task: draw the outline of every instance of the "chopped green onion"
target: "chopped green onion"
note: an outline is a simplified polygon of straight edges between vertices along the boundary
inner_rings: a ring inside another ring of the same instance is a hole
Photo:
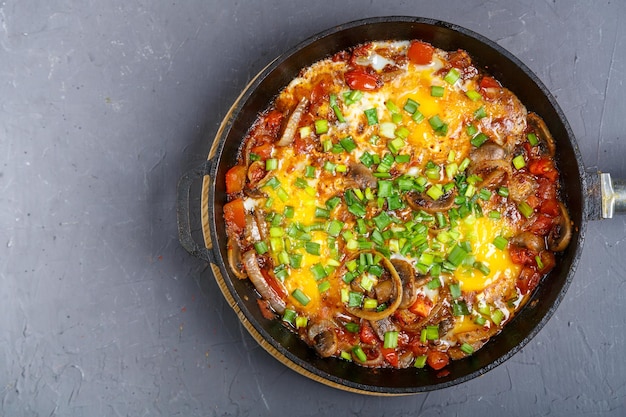
[[[281,187],[276,191],[278,197],[284,202],[288,200],[289,198],[289,196],[285,190]]]
[[[397,154],[406,144],[402,138],[398,137],[388,142],[388,147],[390,151],[394,154]]]
[[[295,269],[299,269],[300,268],[302,263],[303,255],[295,253],[293,253],[289,255],[289,263],[291,267]]]
[[[374,163],[374,159],[372,155],[370,153],[366,152],[364,152],[361,156],[359,160],[367,167],[369,168]]]
[[[468,90],[466,93],[466,95],[470,100],[475,101],[476,101],[482,98],[481,94],[474,90]]]
[[[346,330],[352,333],[356,333],[359,332],[360,328],[360,326],[358,323],[348,322],[349,323],[345,323],[344,328],[345,326]]]
[[[316,171],[315,167],[308,165],[305,168],[305,177],[310,178],[315,178],[316,176]]]
[[[485,318],[481,316],[477,316],[474,321],[477,324],[481,326],[484,326],[486,324],[486,320]]]
[[[396,155],[395,158],[395,162],[398,163],[409,163],[411,159],[411,155],[405,154],[401,154],[403,155]]]
[[[309,268],[315,280],[318,281],[328,276],[328,274],[322,264],[318,263],[316,263]]]
[[[413,113],[412,117],[411,117],[414,122],[419,124],[420,123],[425,119],[425,116],[418,110]]]
[[[468,253],[460,244],[455,245],[447,258],[448,262],[450,262],[454,267],[458,267],[464,260],[467,257]]]
[[[357,147],[352,137],[348,136],[349,137],[344,138],[339,141],[340,145],[345,149],[345,151],[349,153]]]
[[[468,167],[471,162],[471,161],[467,156],[461,163],[458,170],[459,172],[463,172]]]
[[[448,84],[452,85],[456,83],[459,79],[460,78],[460,74],[459,70],[453,67],[449,71],[444,77],[444,79]]]
[[[488,140],[488,136],[483,133],[478,133],[477,135],[473,137],[470,141],[470,143],[476,147],[480,147],[483,144]]]
[[[326,281],[324,281],[319,284],[318,285],[318,290],[321,294],[322,293],[328,290],[331,286],[330,282]]]
[[[441,285],[441,283],[439,279],[434,278],[427,283],[427,288],[432,290],[440,287]]]
[[[315,209],[314,216],[317,218],[323,218],[327,219],[330,218],[330,212],[329,210],[324,208],[316,207]]]
[[[282,320],[291,324],[295,324],[296,318],[297,315],[295,311],[290,309],[285,309],[284,313],[283,314]]]
[[[339,197],[335,196],[327,200],[325,204],[327,208],[327,209],[332,210],[338,205],[341,203],[341,199]]]
[[[484,276],[489,275],[490,271],[490,270],[487,265],[486,265],[482,262],[475,262],[473,266],[474,266],[474,268],[479,270]]]
[[[378,307],[378,303],[376,299],[368,298],[366,298],[363,303],[363,308],[372,310],[377,308]]]
[[[439,337],[439,326],[437,325],[430,325],[426,327],[426,340],[437,340]]]
[[[260,155],[259,155],[255,153],[251,152],[249,156],[249,157],[251,161],[259,161],[261,159]]]
[[[469,311],[466,302],[462,300],[458,300],[460,301],[455,301],[452,306],[453,315],[456,316],[460,316],[469,315]]]
[[[535,259],[537,266],[540,270],[544,268],[544,265],[540,256],[538,255],[534,257],[536,258]]]
[[[491,197],[491,191],[486,188],[483,188],[479,191],[478,196],[479,198],[483,200],[488,201]]]
[[[386,227],[393,222],[393,219],[386,213],[388,212],[383,211],[377,216],[376,216],[372,219],[374,222],[377,228],[381,231]]]
[[[468,355],[470,355],[474,352],[474,348],[472,346],[467,343],[463,343],[459,349]]]
[[[488,217],[492,219],[500,219],[501,217],[501,213],[496,210],[493,210],[488,213]]]
[[[278,159],[272,158],[268,159],[267,159],[265,164],[265,168],[267,171],[276,170],[278,167]]]
[[[306,252],[313,255],[320,256],[321,252],[321,246],[320,244],[316,242],[309,241],[305,243],[305,248]]]
[[[509,195],[509,189],[506,187],[500,187],[497,192],[498,194],[499,195],[503,197],[508,197]]]
[[[411,114],[414,114],[417,110],[419,106],[419,103],[410,98],[408,98],[403,108],[406,111]]]
[[[442,86],[431,86],[431,96],[434,97],[443,97],[444,95],[445,88]]]
[[[492,322],[496,325],[499,325],[504,317],[504,313],[499,309],[497,309],[491,314],[491,318]]]
[[[361,347],[361,346],[356,345],[358,346],[353,347],[352,351],[353,353],[359,361],[364,362],[368,361],[367,360],[367,357],[362,348]]]
[[[254,247],[256,251],[259,255],[262,255],[266,253],[269,249],[267,245],[264,241],[254,242]]]
[[[504,250],[507,247],[508,241],[507,239],[501,236],[497,236],[493,241],[492,244],[497,248],[500,250]]]
[[[532,147],[538,145],[539,141],[538,138],[535,133],[529,133],[527,136],[527,138]]]
[[[483,118],[487,116],[486,112],[485,111],[484,106],[482,106],[474,112],[474,118],[478,120]]]
[[[329,96],[329,102],[330,106],[333,110],[339,122],[344,123],[345,119],[342,113],[337,101],[337,97],[334,93]]]
[[[284,208],[283,215],[287,218],[293,218],[295,214],[295,210],[293,206],[285,206]]]
[[[320,135],[325,133],[328,132],[328,121],[325,119],[319,119],[314,122],[316,134]]]
[[[420,355],[422,356],[418,356],[415,360],[414,367],[419,369],[424,368],[425,364],[426,366],[427,356],[425,355]]]
[[[453,299],[456,299],[460,297],[461,296],[461,292],[460,285],[459,283],[449,284],[450,295],[451,295]]]
[[[403,126],[401,126],[396,129],[395,134],[398,138],[405,139],[409,136],[410,132],[409,129]]]
[[[377,108],[371,108],[363,111],[366,117],[367,121],[370,126],[378,124]]]
[[[523,154],[520,154],[513,158],[512,162],[513,162],[514,167],[518,170],[524,168],[526,165]]]
[[[299,289],[295,289],[292,293],[291,295],[301,304],[305,306],[309,303],[311,299],[301,290]]]
[[[527,218],[530,218],[533,214],[534,210],[533,209],[527,202],[523,201],[524,202],[519,203],[518,208],[519,212]]]
[[[393,114],[396,114],[400,112],[400,110],[395,103],[391,100],[387,100],[385,103],[385,105],[389,111]]]
[[[344,223],[337,219],[333,219],[328,225],[327,229],[327,233],[331,236],[336,237],[338,237],[344,225]]]
[[[440,186],[434,185],[433,184],[426,192],[426,194],[434,200],[436,201],[437,200],[444,195],[444,193]]]
[[[348,295],[348,306],[352,308],[360,307],[362,304],[364,299],[364,295],[360,292],[350,291]]]
[[[384,342],[383,347],[387,349],[397,348],[398,344],[398,331],[386,331],[384,335]]]

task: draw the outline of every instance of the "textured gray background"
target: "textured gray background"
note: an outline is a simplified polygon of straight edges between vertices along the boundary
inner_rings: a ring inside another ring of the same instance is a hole
[[[626,415],[626,283],[626,217],[589,224],[583,255],[568,294],[550,322],[529,345],[503,365],[475,380],[441,391],[401,398],[376,398],[338,391],[306,379],[285,367],[256,345],[226,304],[205,264],[187,254],[178,244],[175,214],[176,183],[181,174],[204,160],[220,121],[246,82],[273,58],[314,33],[343,22],[378,15],[416,15],[454,22],[493,39],[525,62],[555,94],[577,137],[586,165],[626,179],[626,24],[626,3],[621,1],[330,1],[140,1],[0,0],[0,416],[262,416],[358,415],[363,416],[529,416]]]

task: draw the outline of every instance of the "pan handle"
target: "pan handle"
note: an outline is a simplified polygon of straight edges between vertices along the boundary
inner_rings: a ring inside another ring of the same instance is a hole
[[[612,218],[614,214],[626,214],[626,180],[620,179],[612,179],[610,173],[600,173],[600,184],[602,200],[602,218]]]
[[[213,253],[207,248],[198,244],[192,236],[190,217],[190,193],[192,184],[199,179],[209,175],[212,165],[212,160],[208,160],[199,166],[190,170],[180,177],[177,187],[177,219],[179,240],[184,249],[192,255],[207,262],[214,263]]]

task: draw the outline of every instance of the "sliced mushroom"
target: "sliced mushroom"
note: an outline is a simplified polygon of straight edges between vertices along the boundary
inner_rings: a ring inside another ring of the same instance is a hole
[[[258,263],[256,253],[254,249],[251,249],[243,254],[242,259],[249,278],[260,295],[270,303],[270,305],[277,313],[282,314],[284,311],[286,306],[285,302],[270,286],[262,274]]]
[[[391,262],[396,270],[402,282],[403,291],[402,296],[402,300],[398,308],[407,308],[415,302],[418,292],[418,287],[416,284],[415,270],[408,262],[400,259],[392,259]]]
[[[303,97],[293,111],[289,117],[282,135],[277,144],[277,146],[286,146],[292,143],[295,138],[296,133],[300,122],[304,114],[309,103],[309,100],[305,97]]]
[[[549,156],[554,157],[556,150],[556,145],[554,139],[546,125],[543,119],[534,113],[530,112],[527,116],[527,122],[530,127],[530,130],[535,132],[539,141],[540,145],[545,151]]]
[[[372,327],[381,341],[384,340],[385,333],[389,331],[398,331],[399,327],[388,317],[377,321],[369,321]]]
[[[384,268],[388,271],[393,288],[392,295],[389,300],[389,303],[385,309],[381,311],[371,310],[346,306],[346,310],[353,315],[360,318],[372,321],[377,321],[389,316],[396,311],[402,299],[402,282],[392,263],[380,253],[374,251],[372,253],[376,256],[380,257]]]
[[[364,165],[360,163],[354,163],[349,166],[349,170],[346,176],[345,180],[348,184],[346,185],[350,188],[360,188],[358,189],[372,188],[372,189],[377,187],[377,178],[374,176],[372,171]]]
[[[491,161],[502,160],[506,158],[507,154],[506,150],[501,146],[493,142],[489,141],[481,146],[471,151],[470,155],[471,163],[469,167],[470,171],[475,164],[479,164],[486,161]]]
[[[322,320],[315,323],[310,326],[307,333],[309,339],[313,346],[321,357],[329,357],[335,354],[338,348],[338,340],[335,331],[336,326],[329,320]]]
[[[528,249],[537,253],[545,249],[545,242],[543,238],[532,233],[527,231],[520,233],[512,238],[511,238],[510,242],[515,245],[519,247]]]
[[[559,203],[561,213],[558,224],[553,227],[547,237],[548,247],[551,251],[558,252],[565,250],[570,242],[572,235],[572,228],[570,216],[565,206],[561,203]]]
[[[462,333],[456,334],[457,345],[449,349],[448,352],[450,356],[453,360],[461,359],[468,355],[460,349],[460,346],[465,343],[471,346],[475,352],[479,349],[493,336],[500,330],[497,326],[492,326],[488,328],[484,327]]]
[[[406,196],[406,200],[409,206],[414,210],[422,210],[430,214],[433,214],[437,212],[443,212],[448,210],[453,207],[454,203],[455,195],[454,191],[449,191],[437,200],[434,200],[425,193],[409,192]]]

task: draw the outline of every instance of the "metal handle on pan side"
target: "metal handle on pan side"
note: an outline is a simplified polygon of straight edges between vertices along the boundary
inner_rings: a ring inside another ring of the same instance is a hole
[[[600,173],[600,184],[602,200],[602,218],[612,218],[614,214],[626,214],[626,180],[618,179],[612,181],[610,173]]]
[[[209,262],[213,262],[213,256],[211,251],[205,247],[201,246],[196,242],[191,233],[190,210],[190,193],[192,184],[198,180],[209,174],[212,163],[211,159],[201,165],[185,173],[179,180],[177,187],[177,219],[179,240],[181,244],[190,254],[203,260]]]

